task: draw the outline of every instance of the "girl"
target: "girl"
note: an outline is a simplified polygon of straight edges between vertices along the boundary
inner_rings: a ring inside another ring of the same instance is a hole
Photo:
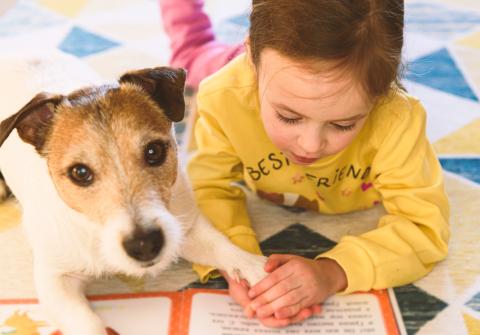
[[[388,214],[380,218],[377,228],[359,236],[344,236],[335,247],[312,260],[292,255],[272,255],[266,265],[267,277],[249,290],[227,278],[231,295],[242,305],[249,316],[255,315],[266,325],[277,327],[303,320],[319,310],[318,304],[333,294],[391,287],[410,283],[427,274],[447,253],[449,207],[439,163],[425,134],[425,112],[420,102],[401,89],[399,77],[403,39],[403,1],[395,0],[253,0],[246,51],[200,84],[198,95],[198,120],[195,131],[198,148],[188,167],[198,203],[205,215],[236,244],[252,252],[261,253],[246,210],[244,192],[234,184],[242,180],[261,197],[280,204],[306,208],[324,214],[335,214],[365,209],[382,202]],[[208,19],[201,11],[202,0],[162,0],[164,22],[173,42],[173,65],[188,67],[193,85],[239,52],[240,48],[222,45],[215,42]],[[202,280],[207,280],[215,270],[195,265]]]

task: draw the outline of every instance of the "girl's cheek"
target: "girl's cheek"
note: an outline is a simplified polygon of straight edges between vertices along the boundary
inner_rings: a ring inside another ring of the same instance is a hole
[[[341,151],[342,150],[348,146],[353,140],[356,136],[356,134],[344,134],[340,136],[339,136],[331,142],[334,146],[334,150],[337,152]]]
[[[290,133],[285,131],[281,128],[280,127],[276,127],[276,128],[271,129],[270,136],[274,144],[281,149],[288,147],[288,144],[292,142],[293,139],[291,134]]]

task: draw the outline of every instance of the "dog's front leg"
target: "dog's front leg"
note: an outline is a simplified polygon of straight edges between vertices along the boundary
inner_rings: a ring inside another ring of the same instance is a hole
[[[264,266],[266,261],[266,257],[249,253],[236,246],[225,236],[211,225],[202,215],[198,215],[196,221],[186,236],[182,250],[182,256],[187,260],[194,263],[212,266],[225,271],[232,277],[238,280],[244,278],[253,286],[267,274],[264,270]]]
[[[88,301],[84,295],[84,291],[86,282],[80,278],[47,270],[47,267],[39,265],[36,266],[34,271],[36,288],[39,300],[42,307],[54,325],[58,327],[64,335],[108,335],[101,320],[93,311],[90,307]]]

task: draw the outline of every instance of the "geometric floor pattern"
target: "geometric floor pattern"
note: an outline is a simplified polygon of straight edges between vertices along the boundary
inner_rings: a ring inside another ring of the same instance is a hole
[[[445,171],[447,192],[451,203],[451,236],[449,257],[424,278],[412,284],[396,288],[395,292],[408,334],[480,334],[480,254],[477,249],[480,237],[480,4],[477,0],[406,0],[404,63],[406,67],[404,84],[410,93],[419,97],[427,109],[427,133],[438,155]],[[78,57],[107,81],[117,78],[124,72],[132,69],[167,65],[170,53],[168,40],[162,28],[157,0],[16,0],[1,0],[0,5],[0,53],[4,50],[58,49]],[[248,194],[249,210],[264,253],[294,253],[311,257],[331,247],[345,234],[358,234],[373,228],[384,211],[380,206],[367,211],[336,216],[319,216],[308,212],[300,213],[269,204]],[[20,211],[14,200],[0,204],[0,298],[30,298],[35,296],[32,279],[31,255],[20,225]],[[156,278],[131,278],[119,276],[95,281],[89,288],[90,294],[174,290],[201,286],[187,262],[181,261]],[[211,17],[220,40],[233,43],[243,41],[248,27],[249,0],[206,0],[206,8]],[[186,125],[178,122],[175,127],[180,140]],[[215,280],[206,285],[212,287],[225,287],[224,280]]]
[[[416,334],[421,329],[423,325],[432,320],[437,316],[437,314],[446,308],[448,304],[412,284],[395,288],[394,290],[404,323],[406,329],[408,334]]]
[[[447,158],[445,157],[440,160],[441,164],[444,169],[468,179],[480,185],[480,157],[452,158]]]

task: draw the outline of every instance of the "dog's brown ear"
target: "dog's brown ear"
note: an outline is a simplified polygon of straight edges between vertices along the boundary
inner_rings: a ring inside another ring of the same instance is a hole
[[[164,111],[169,119],[174,122],[178,122],[182,120],[185,112],[184,89],[186,74],[185,70],[168,67],[159,67],[155,68],[145,69],[136,71],[128,72],[121,76],[119,83],[129,82],[141,86]]]
[[[15,128],[16,128],[21,139],[26,142],[33,145],[37,151],[40,151],[44,144],[47,131],[54,114],[55,106],[61,102],[64,97],[60,95],[56,95],[42,92],[38,94],[29,102],[15,114],[0,123],[0,147]]]

